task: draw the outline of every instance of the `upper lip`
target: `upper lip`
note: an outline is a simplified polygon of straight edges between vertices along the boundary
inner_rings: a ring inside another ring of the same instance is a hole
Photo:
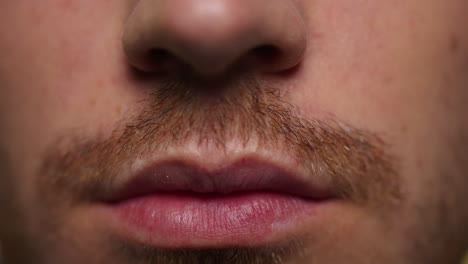
[[[106,200],[110,202],[119,202],[160,192],[188,192],[200,194],[228,194],[246,192],[271,192],[299,196],[309,199],[319,200],[330,199],[336,197],[331,186],[320,182],[312,175],[304,175],[270,162],[253,158],[244,158],[214,169],[207,168],[202,164],[178,160],[163,161],[146,167],[115,188]]]

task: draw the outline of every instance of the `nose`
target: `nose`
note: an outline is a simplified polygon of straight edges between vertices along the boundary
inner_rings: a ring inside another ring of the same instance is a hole
[[[303,19],[292,0],[140,0],[135,6],[127,21],[122,39],[124,50],[131,65],[140,70],[150,72],[182,65],[188,66],[195,72],[202,75],[211,75],[220,74],[236,64],[244,64],[264,72],[279,72],[292,68],[301,62],[306,47],[305,24]]]

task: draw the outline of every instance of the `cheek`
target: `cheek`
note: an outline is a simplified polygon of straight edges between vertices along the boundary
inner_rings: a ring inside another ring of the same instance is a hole
[[[47,0],[40,3],[31,3],[27,1],[1,1],[0,6],[0,26],[2,59],[0,63],[0,110],[0,119],[4,125],[0,131],[5,138],[30,139],[32,131],[47,142],[47,137],[53,136],[55,130],[66,128],[84,127],[91,122],[97,122],[99,114],[107,113],[107,120],[112,120],[112,112],[116,116],[119,111],[109,111],[109,109],[116,109],[125,104],[118,98],[125,98],[123,87],[128,83],[124,59],[120,44],[120,32],[127,10],[128,1],[69,1]]]
[[[443,4],[438,1],[430,1],[424,10],[417,1],[399,1],[377,2],[360,1],[351,3],[344,1],[323,1],[319,0],[309,7],[311,11],[309,39],[309,47],[303,71],[298,82],[298,93],[291,95],[297,102],[313,110],[318,108],[325,112],[332,112],[356,124],[376,126],[386,131],[405,129],[401,124],[410,124],[414,122],[431,122],[426,115],[431,112],[440,111],[440,93],[447,91],[457,98],[455,87],[448,88],[443,75],[448,72],[454,72],[454,67],[459,59],[449,56],[451,37],[454,31],[460,31],[455,10],[460,8],[459,3]],[[467,75],[458,74],[457,78]],[[434,13],[438,19],[433,18]]]
[[[458,139],[456,145],[466,146],[460,140],[467,132],[468,90],[465,85],[468,81],[467,30],[460,27],[465,16],[460,14],[461,2],[428,1],[426,9],[421,9],[416,1],[402,1],[346,3],[342,1],[320,1],[315,2],[316,12],[313,17],[307,57],[293,91],[289,95],[307,116],[315,116],[319,113],[332,113],[340,119],[357,126],[381,133],[389,139],[393,151],[401,160],[401,174],[408,193],[411,206],[425,208],[424,202],[435,206],[443,191],[433,186],[444,186],[457,190],[457,186],[466,186],[465,174],[468,170],[458,153],[466,153],[465,149],[455,151],[453,140]],[[466,199],[457,196],[448,204],[459,209],[455,203]],[[411,216],[415,215],[413,208],[405,213]],[[448,167],[457,168],[458,172],[449,172]],[[437,217],[434,209],[430,209],[431,217]],[[448,174],[453,183],[445,184]],[[454,192],[460,195],[465,192],[458,190]]]

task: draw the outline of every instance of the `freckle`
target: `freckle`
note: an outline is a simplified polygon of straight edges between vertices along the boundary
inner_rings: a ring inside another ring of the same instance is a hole
[[[422,169],[423,167],[423,163],[419,158],[416,162],[416,164],[417,168]]]
[[[38,12],[34,12],[31,17],[32,17],[35,26],[41,25],[43,20],[43,16],[42,14]]]
[[[117,114],[121,114],[121,106],[117,106],[116,109],[115,108]]]
[[[389,75],[385,76],[382,80],[384,85],[391,85],[394,81],[394,77]]]
[[[459,40],[457,36],[455,35],[453,35],[450,39],[450,52],[454,54],[456,54],[458,52],[459,48]]]
[[[443,85],[446,85],[451,83],[451,77],[449,73],[450,72],[443,72],[442,75]]]
[[[402,134],[406,134],[408,129],[406,125],[402,125],[401,128],[401,130]]]
[[[59,2],[60,9],[61,8],[66,10],[70,10],[73,6],[73,1],[71,0],[63,0]]]

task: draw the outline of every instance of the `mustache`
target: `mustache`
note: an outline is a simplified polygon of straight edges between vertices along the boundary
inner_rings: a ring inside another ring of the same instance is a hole
[[[182,147],[189,141],[228,153],[227,144],[234,139],[242,145],[255,144],[257,148],[272,147],[279,153],[286,153],[296,158],[311,177],[320,177],[330,183],[342,199],[383,210],[389,206],[395,206],[402,198],[399,179],[396,168],[397,161],[388,151],[388,144],[376,134],[349,126],[333,118],[323,119],[303,117],[300,112],[287,102],[279,89],[248,77],[232,81],[226,80],[213,84],[187,77],[176,81],[168,81],[148,94],[148,98],[141,102],[142,110],[119,124],[108,137],[87,135],[78,131],[66,133],[53,144],[47,151],[37,179],[43,203],[54,211],[66,210],[68,203],[94,202],[111,188],[115,179],[132,161],[149,153],[164,153],[167,149],[175,146]],[[154,249],[111,238],[108,241],[117,242],[119,250],[108,249],[117,254],[122,254],[134,263],[284,263],[291,257],[297,256],[305,248],[300,246],[301,238],[295,243],[262,248],[212,249],[200,250],[192,249],[180,250]]]
[[[131,117],[119,123],[109,136],[85,136],[77,132],[65,134],[47,150],[41,169],[38,186],[44,189],[42,193],[51,194],[50,201],[58,200],[56,196],[61,193],[64,199],[72,197],[78,199],[92,199],[107,191],[116,176],[129,161],[153,152],[164,153],[168,148],[176,146],[182,147],[190,140],[204,146],[208,145],[221,151],[227,151],[226,146],[229,141],[234,139],[242,145],[255,144],[259,148],[272,145],[280,153],[286,153],[300,160],[300,164],[314,177],[320,177],[330,182],[342,198],[365,204],[374,204],[381,207],[398,203],[402,198],[396,166],[397,162],[395,157],[389,153],[387,143],[375,133],[355,128],[333,118],[321,119],[303,117],[299,110],[285,100],[281,90],[268,85],[248,76],[234,80],[224,79],[220,81],[205,81],[187,76],[166,82],[149,93],[147,99],[141,102],[143,109]]]

